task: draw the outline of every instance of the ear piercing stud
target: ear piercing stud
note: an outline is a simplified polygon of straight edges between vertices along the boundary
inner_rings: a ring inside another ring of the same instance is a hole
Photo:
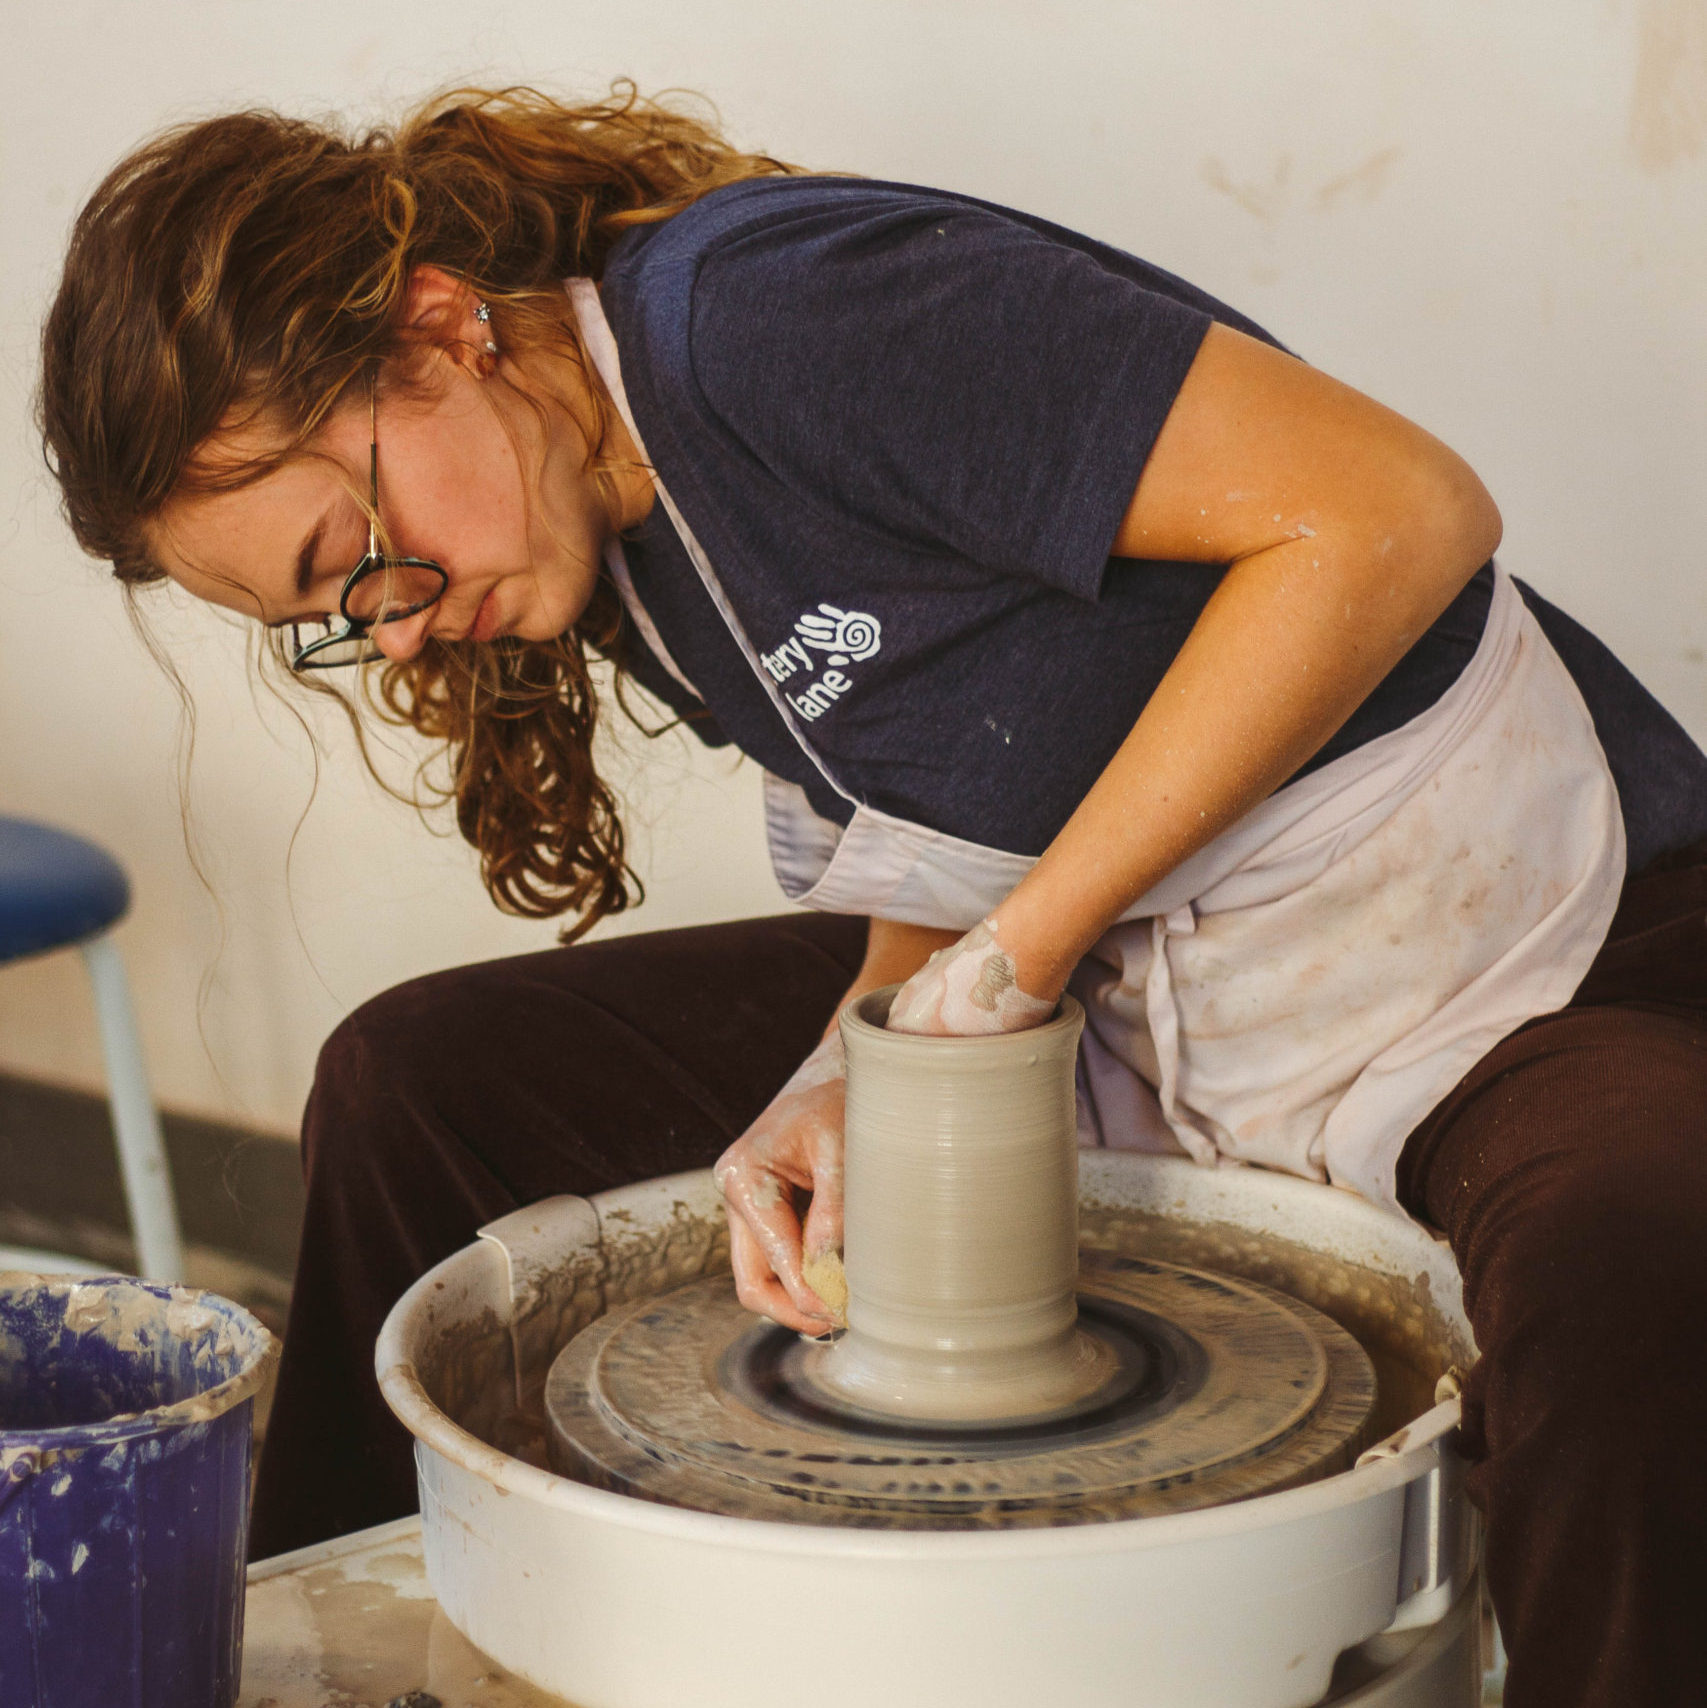
[[[491,311],[488,305],[483,301],[478,301],[474,310],[474,318],[483,326],[489,326],[491,318]],[[489,338],[485,342],[485,350],[489,353],[496,354],[498,350],[496,342]]]

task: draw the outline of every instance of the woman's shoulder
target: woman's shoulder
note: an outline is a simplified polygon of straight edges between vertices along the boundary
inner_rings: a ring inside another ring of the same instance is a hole
[[[910,236],[981,236],[990,242],[1054,247],[1087,256],[1147,286],[1218,311],[1218,317],[1240,321],[1244,318],[1180,276],[1128,249],[1045,216],[957,190],[849,175],[792,173],[742,179],[707,193],[667,220],[631,229],[615,245],[607,262],[606,278],[627,288],[636,279],[656,280],[678,269],[696,273],[714,259],[753,266],[769,258],[839,246],[845,255],[858,255],[867,244],[891,245]]]
[[[987,218],[1024,220],[1019,212],[955,192],[919,185],[840,174],[786,173],[742,179],[706,193],[667,220],[632,229],[613,248],[607,271],[620,277],[704,260],[731,247],[749,247],[764,236],[805,241],[839,228],[859,228],[874,222],[902,223],[977,209]]]
[[[924,318],[966,314],[1032,320],[1043,314],[1069,325],[1076,305],[1095,301],[1139,324],[1184,313],[1222,322],[1273,344],[1264,328],[1176,274],[1132,251],[1035,214],[954,190],[851,176],[796,174],[746,179],[711,192],[668,220],[628,232],[613,250],[602,287],[616,326],[684,379],[694,363],[690,349],[714,347],[741,365],[774,358],[790,365],[806,343],[816,348],[828,332],[859,350],[896,338]]]
[[[1211,320],[1233,313],[1150,263],[1037,217],[955,192],[883,180],[798,176],[750,180],[715,191],[667,221],[624,237],[601,288],[634,411],[651,455],[681,483],[704,469],[707,492],[782,490],[849,525],[957,552],[995,570],[1027,556],[1015,543],[1040,531],[1060,545],[1067,509],[1084,516],[1072,555],[1089,566],[1073,582],[1098,578],[1114,518],[1125,508],[1151,443]]]

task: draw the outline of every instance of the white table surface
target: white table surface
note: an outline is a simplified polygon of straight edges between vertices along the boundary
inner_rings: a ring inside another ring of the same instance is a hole
[[[418,1516],[256,1564],[250,1571],[246,1607],[244,1669],[238,1708],[440,1708],[565,1708],[565,1700],[517,1680],[469,1644],[438,1608],[425,1578]]]

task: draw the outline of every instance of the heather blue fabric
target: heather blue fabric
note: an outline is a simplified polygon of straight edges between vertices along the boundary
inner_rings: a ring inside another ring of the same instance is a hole
[[[1627,870],[1634,875],[1660,856],[1707,840],[1707,757],[1678,723],[1597,636],[1518,579],[1523,598],[1584,695],[1617,786],[1627,833]]]
[[[873,807],[972,841],[1035,856],[1052,840],[1132,726],[1221,577],[1221,566],[1111,559],[1107,551],[1159,431],[1212,318],[1277,344],[1256,324],[1162,269],[1043,220],[949,193],[864,179],[763,179],[718,190],[667,222],[630,231],[613,250],[600,289],[636,422],[661,478],[706,550],[740,621],[841,786]],[[845,824],[852,811],[805,758],[721,621],[660,504],[624,542],[636,588],[672,657],[706,702],[697,708],[630,636],[635,673],[714,745],[730,740],[770,770],[803,786],[820,814]],[[1631,832],[1632,870],[1662,850],[1707,835],[1707,760],[1607,651],[1577,629],[1561,652],[1581,684],[1613,763]],[[1310,770],[1425,711],[1459,675],[1482,635],[1492,584],[1486,567],[1309,766]]]

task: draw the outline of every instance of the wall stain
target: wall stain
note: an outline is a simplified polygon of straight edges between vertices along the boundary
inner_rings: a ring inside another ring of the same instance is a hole
[[[1208,157],[1201,168],[1204,181],[1213,189],[1233,200],[1249,214],[1267,224],[1274,224],[1284,210],[1288,199],[1292,162],[1289,154],[1280,154],[1267,184],[1256,181],[1240,182],[1235,180],[1224,163],[1217,157]]]
[[[1656,173],[1699,155],[1707,138],[1707,0],[1641,0],[1638,51],[1630,115],[1630,143],[1638,163],[1644,170]]]
[[[1209,187],[1228,198],[1265,225],[1275,226],[1293,203],[1293,162],[1290,154],[1281,153],[1268,179],[1237,179],[1218,156],[1206,157],[1200,174]],[[1382,193],[1403,151],[1396,145],[1378,150],[1359,164],[1322,182],[1308,197],[1317,212],[1329,212],[1346,203],[1370,204]]]
[[[1356,167],[1326,182],[1316,191],[1315,204],[1320,211],[1329,211],[1348,197],[1366,204],[1374,201],[1384,189],[1392,170],[1402,155],[1402,149],[1396,145],[1377,152]]]

